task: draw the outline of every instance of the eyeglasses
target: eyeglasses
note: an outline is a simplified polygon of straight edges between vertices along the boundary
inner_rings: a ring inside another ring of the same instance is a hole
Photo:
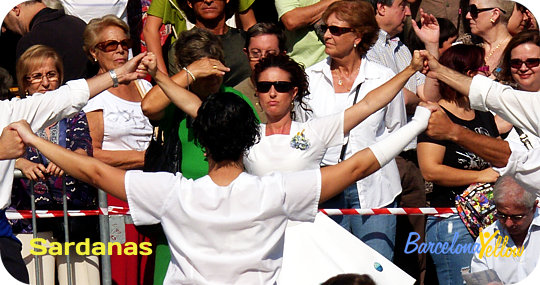
[[[277,55],[279,52],[276,50],[268,50],[262,51],[259,49],[251,49],[249,52],[249,59],[252,61],[257,61],[268,56],[269,55]]]
[[[292,83],[293,82],[283,81],[276,81],[272,82],[268,81],[260,81],[256,83],[256,88],[258,92],[262,92],[264,93],[269,92],[270,89],[273,85],[276,91],[281,93],[288,92],[294,87]]]
[[[123,50],[128,51],[131,46],[131,41],[128,39],[121,40],[123,41],[110,40],[98,43],[95,47],[105,52],[110,52],[115,51],[118,47],[119,44],[121,46]]]
[[[49,82],[54,82],[59,80],[59,74],[55,71],[50,71],[45,74],[40,73],[36,73],[29,75],[31,76],[26,76],[25,78],[29,83],[34,84],[42,83],[43,77],[46,77]]]
[[[469,11],[471,15],[472,18],[477,18],[479,13],[495,9],[499,9],[503,14],[506,14],[506,11],[498,7],[484,8],[479,8],[474,4],[473,4],[469,6]]]
[[[524,61],[523,61],[520,59],[511,59],[510,62],[510,66],[511,68],[520,69],[523,64],[525,64],[527,68],[531,68],[536,67],[540,65],[540,58],[528,58]]]
[[[512,221],[513,222],[517,222],[521,220],[526,216],[529,214],[515,215],[508,215],[497,212],[496,211],[494,215],[499,221],[503,222],[507,220],[509,217]]]
[[[349,27],[330,26],[326,25],[321,25],[321,30],[324,34],[328,29],[330,33],[335,36],[340,36],[343,34],[354,31],[353,30],[353,28]]]

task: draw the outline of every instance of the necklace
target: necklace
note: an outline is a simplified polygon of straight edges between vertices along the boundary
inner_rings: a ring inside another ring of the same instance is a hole
[[[506,39],[500,42],[499,43],[495,48],[491,49],[489,53],[485,58],[485,62],[487,63],[487,62],[495,52],[503,43],[507,43],[510,39],[510,37],[507,37]]]

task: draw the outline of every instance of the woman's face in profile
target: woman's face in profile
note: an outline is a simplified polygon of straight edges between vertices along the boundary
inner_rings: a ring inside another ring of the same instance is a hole
[[[59,80],[59,73],[56,67],[55,60],[52,58],[47,58],[38,65],[37,65],[25,76],[26,84],[26,90],[29,94],[40,93],[57,89],[60,83]]]
[[[358,40],[357,34],[352,30],[350,25],[345,21],[338,19],[334,13],[328,16],[325,24],[327,28],[324,34],[323,38],[325,46],[325,51],[330,57],[334,58],[343,57],[355,52],[354,43],[360,43],[360,40]]]
[[[528,42],[517,46],[511,52],[510,63],[511,73],[513,78],[522,90],[534,92],[540,91],[540,75],[539,77],[540,69],[540,47],[532,42]]]

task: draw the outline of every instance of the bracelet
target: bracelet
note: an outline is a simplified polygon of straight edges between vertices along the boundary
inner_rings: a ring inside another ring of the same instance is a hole
[[[111,69],[110,71],[109,69],[109,73],[112,79],[113,83],[113,87],[117,87],[119,86],[119,82],[115,71],[113,70],[115,69]]]
[[[196,79],[192,72],[185,67],[181,68],[186,71],[192,79],[192,83],[195,82]],[[189,85],[189,81],[188,79],[188,83]]]

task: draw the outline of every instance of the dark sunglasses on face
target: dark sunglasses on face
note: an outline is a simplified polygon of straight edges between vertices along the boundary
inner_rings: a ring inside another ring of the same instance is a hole
[[[119,44],[123,50],[128,51],[131,46],[131,41],[128,39],[124,39],[126,40],[118,41],[114,40],[110,40],[98,43],[95,47],[105,52],[110,52],[115,51],[118,47]]]
[[[262,92],[264,93],[269,92],[269,91],[273,85],[275,89],[278,92],[282,93],[289,92],[293,87],[293,86],[292,82],[284,81],[276,81],[272,82],[266,81],[260,81],[256,83],[256,88],[258,92]]]
[[[354,31],[353,30],[353,28],[347,27],[329,26],[324,24],[320,26],[323,33],[325,33],[328,29],[330,33],[335,36],[340,36],[343,34]]]
[[[536,67],[540,65],[540,58],[528,58],[524,61],[523,61],[520,59],[512,59],[510,60],[510,64],[511,68],[520,69],[523,64],[525,64],[527,68],[531,68]]]
[[[504,15],[507,12],[502,9],[497,7],[485,8],[479,8],[474,4],[473,4],[469,6],[469,11],[471,15],[472,18],[477,18],[479,13],[495,9],[499,9]]]

